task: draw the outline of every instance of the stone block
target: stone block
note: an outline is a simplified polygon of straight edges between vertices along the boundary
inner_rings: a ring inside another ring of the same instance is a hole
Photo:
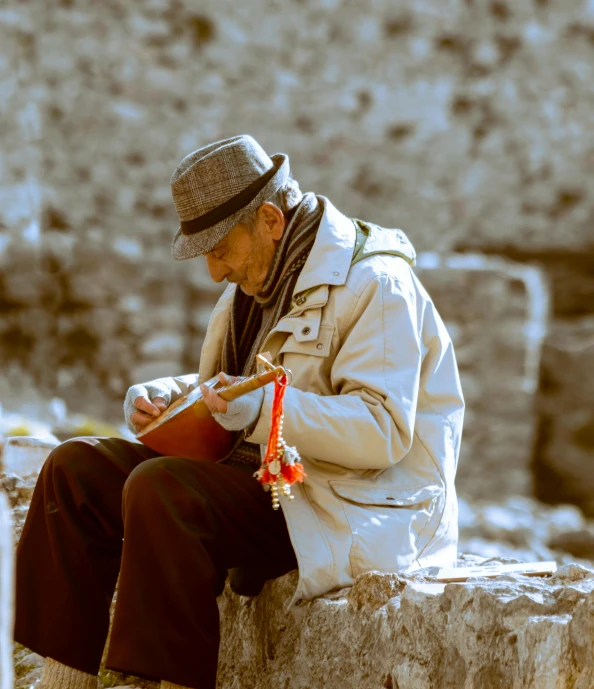
[[[483,255],[443,255],[420,253],[416,273],[434,301],[453,340],[467,406],[457,483],[460,494],[472,498],[502,498],[512,494],[528,495],[532,493],[531,461],[536,419],[534,403],[538,382],[542,343],[547,329],[548,308],[548,287],[542,273],[535,267]]]
[[[567,686],[589,689],[594,679],[594,615],[594,571],[575,565],[564,565],[550,578],[503,576],[490,580],[481,578],[461,584],[440,585],[414,577],[372,572],[359,576],[349,591],[336,592],[286,610],[296,582],[296,572],[266,584],[263,593],[253,600],[232,594],[228,587],[219,601],[222,634],[218,686],[226,689],[284,687],[295,689],[370,689],[378,687],[399,687],[403,689],[484,689],[488,687],[516,687],[524,689],[556,689]]]
[[[51,452],[59,443],[58,439],[52,436],[46,438],[42,438],[29,436],[14,436],[6,439],[3,452],[5,469],[9,472],[21,477],[28,476],[39,472],[43,464]]]
[[[534,458],[537,493],[541,499],[551,503],[570,502],[577,504],[590,516],[594,516],[594,410],[591,403],[594,398],[594,315],[570,320],[556,320],[544,345],[541,384],[538,400],[539,426]]]
[[[512,496],[504,500],[489,502],[484,500],[471,502],[459,498],[459,552],[487,558],[496,557],[511,558],[516,561],[555,561],[559,564],[569,564],[579,558],[579,563],[590,567],[594,566],[594,522],[588,522],[579,508],[574,505],[547,505],[535,499],[521,496]]]
[[[12,524],[11,514],[7,496],[0,485],[0,689],[12,689],[13,683],[12,643],[14,606],[13,555]],[[2,459],[0,455],[0,473],[4,470]]]
[[[546,273],[550,283],[551,293],[551,311],[554,318],[564,319],[579,318],[594,312],[594,251],[588,249],[580,251],[548,248],[540,251],[513,247],[508,247],[494,252],[515,261],[536,264]]]

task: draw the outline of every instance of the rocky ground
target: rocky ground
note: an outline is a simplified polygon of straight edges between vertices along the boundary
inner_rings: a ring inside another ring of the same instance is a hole
[[[526,596],[532,599],[550,596],[577,596],[575,581],[590,581],[594,574],[594,521],[587,521],[576,507],[568,505],[551,507],[528,498],[511,497],[505,503],[469,502],[460,499],[460,541],[461,565],[492,558],[507,561],[555,560],[562,567],[561,574],[549,582],[530,580],[524,577],[500,577],[495,584],[473,584],[464,595],[471,595],[479,589],[498,601],[507,589],[508,596],[515,598]],[[0,473],[0,485],[8,494],[13,510],[15,541],[19,537],[27,512],[37,474],[23,477]],[[34,686],[40,675],[43,659],[18,645],[15,651],[16,689],[23,689]],[[152,683],[102,670],[101,678],[105,687],[127,686],[148,687],[157,686]],[[232,594],[227,591],[221,602],[223,617],[237,614]],[[352,602],[357,595],[371,595],[359,584],[347,597]],[[285,576],[279,584],[285,594],[291,583]],[[381,586],[388,586],[387,600],[396,595],[396,589],[390,593],[392,585],[387,580]],[[224,644],[224,650],[234,646],[235,642],[231,639]],[[464,685],[451,683],[444,685],[452,688]],[[228,651],[223,651],[223,656],[228,663]],[[570,563],[575,563],[579,568],[572,568]],[[383,686],[401,686],[396,683]],[[246,598],[244,604],[252,605]]]
[[[372,572],[359,576],[352,588],[321,597],[289,614],[285,609],[295,583],[295,572],[267,584],[261,596],[252,600],[225,593],[220,602],[222,617],[222,640],[219,667],[219,687],[226,689],[271,689],[278,686],[288,689],[494,689],[590,689],[594,684],[594,572],[578,565],[562,565],[551,578],[509,576],[492,579],[476,578],[463,584],[430,583],[420,577]]]

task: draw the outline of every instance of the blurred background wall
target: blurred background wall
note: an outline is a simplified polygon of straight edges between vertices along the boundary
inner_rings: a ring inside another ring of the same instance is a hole
[[[437,303],[456,344],[468,406],[460,480],[461,492],[477,498],[532,493],[551,501],[572,501],[594,515],[594,0],[303,0],[287,3],[270,0],[148,0],[133,2],[63,0],[46,6],[13,0],[0,8],[0,399],[5,410],[43,416],[49,400],[60,397],[71,410],[119,423],[123,397],[130,383],[195,370],[208,317],[219,292],[199,260],[175,263],[168,249],[178,223],[169,190],[169,176],[183,155],[214,140],[244,132],[254,135],[269,152],[287,151],[302,188],[328,196],[345,214],[404,229],[420,252],[419,275]]]

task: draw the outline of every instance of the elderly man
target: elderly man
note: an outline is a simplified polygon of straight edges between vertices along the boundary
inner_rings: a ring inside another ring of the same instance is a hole
[[[170,188],[182,224],[173,241],[172,254],[177,261],[204,255],[213,281],[230,283],[213,311],[201,355],[199,373],[136,385],[129,390],[124,407],[129,426],[138,432],[180,396],[216,375],[247,376],[255,370],[257,354],[263,352],[292,371],[293,380],[285,395],[284,436],[300,452],[307,477],[294,487],[294,501],[280,494],[281,511],[273,511],[269,496],[254,477],[270,434],[273,386],[267,386],[228,403],[210,388],[203,388],[205,400],[219,424],[240,434],[234,453],[217,463],[161,455],[139,444],[116,439],[74,439],[56,448],[43,467],[18,549],[16,639],[47,658],[40,688],[94,688],[108,628],[109,609],[119,573],[119,589],[106,667],[162,681],[162,686],[214,689],[220,631],[217,602],[229,570],[234,591],[258,594],[265,579],[299,568],[295,603],[353,583],[358,574],[371,570],[393,572],[455,562],[457,541],[457,510],[454,479],[459,450],[464,406],[452,343],[433,303],[413,273],[414,250],[404,234],[345,217],[325,197],[301,193],[284,154],[270,156],[249,136],[238,136],[188,154],[173,174]]]

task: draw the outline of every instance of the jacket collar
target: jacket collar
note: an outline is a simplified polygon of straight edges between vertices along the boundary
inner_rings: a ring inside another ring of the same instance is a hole
[[[340,212],[326,197],[320,196],[324,205],[324,210],[312,249],[296,283],[294,295],[310,290],[321,285],[342,285],[346,283],[356,242],[356,231],[354,223]]]

